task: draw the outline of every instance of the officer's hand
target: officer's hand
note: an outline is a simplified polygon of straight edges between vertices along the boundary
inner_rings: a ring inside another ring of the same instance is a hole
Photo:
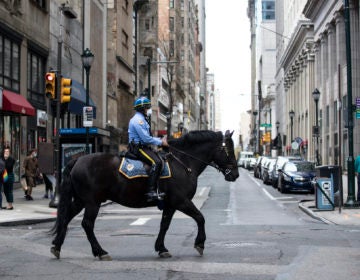
[[[167,147],[169,146],[167,141],[167,137],[165,135],[162,139],[162,146]]]

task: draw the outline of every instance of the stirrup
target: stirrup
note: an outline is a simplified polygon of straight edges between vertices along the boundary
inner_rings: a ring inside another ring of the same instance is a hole
[[[157,191],[150,191],[145,195],[148,197],[148,201],[159,200],[163,200],[163,199],[165,195],[165,193],[159,193],[158,189]]]

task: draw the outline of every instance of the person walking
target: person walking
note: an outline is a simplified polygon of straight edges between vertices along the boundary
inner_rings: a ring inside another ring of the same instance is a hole
[[[25,196],[26,200],[33,200],[32,194],[32,190],[36,185],[36,179],[38,175],[38,166],[37,155],[37,151],[36,149],[32,149],[29,154],[25,159],[23,163],[23,168],[24,168],[27,186],[27,191]]]
[[[356,157],[355,162],[355,172],[357,175],[357,183],[358,187],[357,194],[357,201],[360,202],[360,154]]]
[[[0,156],[0,210],[2,210],[3,209],[2,204],[2,195],[3,179],[3,174],[5,170],[5,163],[1,158]]]
[[[14,173],[14,166],[16,162],[14,158],[10,155],[10,147],[6,146],[4,149],[1,159],[5,162],[5,166],[8,176],[7,181],[3,183],[3,191],[5,195],[8,204],[6,208],[8,210],[14,210],[13,206],[14,198],[13,193]]]

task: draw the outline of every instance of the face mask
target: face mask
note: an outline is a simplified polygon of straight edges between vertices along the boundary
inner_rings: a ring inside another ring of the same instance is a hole
[[[33,154],[34,159],[37,155],[37,153],[33,153]]]
[[[146,114],[149,118],[152,114],[152,109],[151,108],[147,110]]]

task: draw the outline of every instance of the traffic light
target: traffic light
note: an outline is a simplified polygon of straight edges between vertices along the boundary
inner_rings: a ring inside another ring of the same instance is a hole
[[[71,99],[71,91],[72,79],[68,78],[63,78],[62,76],[61,80],[60,97],[61,103],[69,103]]]
[[[51,99],[55,99],[56,95],[56,77],[55,73],[49,72],[45,74],[45,93],[46,97]]]

